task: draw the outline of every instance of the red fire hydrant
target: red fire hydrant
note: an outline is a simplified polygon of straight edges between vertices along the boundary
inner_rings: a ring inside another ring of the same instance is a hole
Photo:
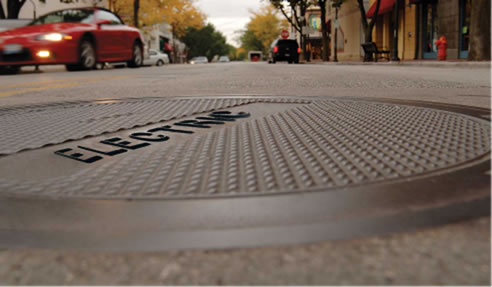
[[[438,60],[442,61],[447,59],[447,53],[446,51],[448,46],[447,44],[447,40],[445,36],[441,36],[440,39],[435,41],[435,45],[437,46],[438,50]]]

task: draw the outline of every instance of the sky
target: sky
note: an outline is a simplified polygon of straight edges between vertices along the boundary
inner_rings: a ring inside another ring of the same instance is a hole
[[[263,4],[261,0],[197,0],[196,4],[207,16],[208,22],[212,23],[218,31],[222,32],[226,37],[228,43],[239,47],[239,44],[236,40],[237,36],[236,31],[244,29],[246,24],[249,22],[250,16],[249,10],[258,10],[261,6]]]

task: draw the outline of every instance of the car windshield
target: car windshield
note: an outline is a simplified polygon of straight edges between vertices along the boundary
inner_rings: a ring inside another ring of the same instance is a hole
[[[30,25],[52,24],[55,23],[85,23],[87,24],[92,22],[94,13],[94,10],[90,9],[71,9],[69,10],[62,10],[51,13],[43,16],[37,19],[30,23]]]

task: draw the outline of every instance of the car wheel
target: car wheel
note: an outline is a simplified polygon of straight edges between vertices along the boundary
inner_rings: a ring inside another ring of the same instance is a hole
[[[19,73],[20,71],[20,66],[3,66],[5,67],[0,67],[0,75],[14,75]]]
[[[156,66],[160,66],[164,65],[164,62],[162,60],[158,60],[156,64]]]
[[[272,64],[275,64],[276,63],[276,59],[274,57],[272,60]]]
[[[79,65],[73,64],[69,64],[65,65],[67,71],[76,71],[80,70],[80,69]]]
[[[137,68],[141,66],[143,62],[143,55],[141,45],[137,42],[136,41],[133,47],[132,58],[128,63],[128,66],[132,68]]]
[[[90,70],[95,68],[97,62],[96,61],[96,55],[95,51],[94,46],[91,41],[85,39],[80,43],[79,68],[82,70]]]

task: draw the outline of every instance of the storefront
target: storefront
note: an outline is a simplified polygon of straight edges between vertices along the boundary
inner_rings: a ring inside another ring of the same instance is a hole
[[[435,43],[439,38],[439,25],[438,16],[437,1],[435,2],[423,3],[423,37],[422,41],[423,45],[422,47],[423,51],[423,59],[437,59],[437,48]]]
[[[460,32],[459,41],[459,58],[463,58],[465,59],[468,57],[469,45],[470,28],[471,14],[471,0],[460,0],[460,25],[459,34]]]
[[[416,59],[437,59],[437,47],[435,43],[441,36],[445,36],[448,44],[447,53],[447,59],[464,59],[468,58],[471,12],[471,2],[474,0],[399,0],[398,45],[398,57],[403,60]],[[380,5],[377,22],[373,31],[373,40],[379,49],[394,51],[395,4],[395,0],[381,0]],[[368,17],[372,17],[375,12],[376,0],[371,0],[371,5],[366,15]]]
[[[393,51],[394,27],[394,8],[395,0],[381,0],[379,8],[375,26],[373,32],[373,41],[379,49]],[[368,19],[374,16],[377,2],[374,0],[366,14],[366,16]]]
[[[307,11],[306,15],[308,22],[309,32],[306,38],[307,50],[310,56],[310,60],[318,60],[322,59],[322,34],[321,19],[321,15],[319,9],[315,10]]]
[[[419,28],[420,36],[419,58],[424,59],[437,59],[437,48],[434,42],[442,36],[445,36],[448,44],[447,55],[447,59],[466,59],[468,56],[469,47],[471,0],[411,0],[410,3],[414,4],[418,7],[418,11],[417,19]]]

